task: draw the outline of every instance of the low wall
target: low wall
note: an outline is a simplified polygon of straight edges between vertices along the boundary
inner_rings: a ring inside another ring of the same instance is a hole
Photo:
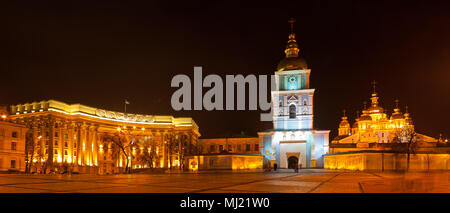
[[[242,170],[262,170],[263,166],[263,156],[259,155],[234,154],[219,154],[217,155],[203,155],[186,157],[186,162],[190,170],[231,170],[235,171]]]
[[[337,153],[325,155],[325,169],[339,169],[358,170],[362,171],[369,170],[379,171],[394,170],[406,170],[407,166],[407,154],[391,153]],[[410,154],[410,161],[409,170],[419,171],[434,170],[450,170],[450,154]]]

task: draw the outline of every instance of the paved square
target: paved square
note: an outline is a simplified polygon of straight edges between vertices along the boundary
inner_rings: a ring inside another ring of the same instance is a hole
[[[408,173],[343,171],[319,169],[304,169],[295,174],[292,170],[284,170],[275,172],[253,173],[216,173],[212,172],[198,173],[146,174],[127,174],[98,176],[92,175],[36,175],[14,174],[0,174],[0,193],[450,193],[450,172],[446,171],[436,172],[412,172]]]

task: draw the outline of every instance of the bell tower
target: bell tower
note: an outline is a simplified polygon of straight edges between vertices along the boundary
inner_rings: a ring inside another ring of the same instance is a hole
[[[273,129],[258,133],[262,150],[261,154],[264,156],[264,166],[273,166],[276,164],[281,168],[293,168],[297,166],[301,168],[308,168],[323,167],[324,163],[324,154],[328,153],[329,130],[316,130],[313,126],[313,96],[315,90],[310,88],[309,80],[311,71],[308,67],[305,59],[301,56],[299,47],[294,32],[293,27],[295,20],[289,19],[290,31],[287,44],[284,52],[285,56],[279,63],[275,72],[275,78],[276,88],[271,94],[272,101],[273,123]]]
[[[309,89],[309,80],[311,70],[307,68],[307,64],[305,59],[299,55],[300,51],[293,30],[293,25],[296,19],[290,19],[289,21],[291,28],[285,51],[286,56],[279,64],[276,73],[275,71],[276,91],[272,91],[272,100],[274,112],[273,127],[277,130],[304,130],[313,129],[313,97],[314,89]]]

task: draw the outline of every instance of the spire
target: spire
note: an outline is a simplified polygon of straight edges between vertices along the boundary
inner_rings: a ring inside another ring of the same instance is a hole
[[[294,30],[294,23],[297,21],[293,18],[291,18],[287,21],[290,23],[290,35],[294,35],[295,38],[295,34],[293,28]]]
[[[346,110],[344,108],[342,111],[343,113],[342,120],[347,120],[346,114]]]
[[[373,91],[372,96],[375,96],[373,95],[374,93],[376,97],[376,85],[377,83],[374,79],[371,83],[373,87]]]
[[[293,18],[292,18],[290,19],[289,19],[288,23],[290,23],[290,30],[289,39],[285,50],[286,58],[294,57],[298,57],[299,50],[298,45],[295,39],[294,27],[294,23],[297,21]]]

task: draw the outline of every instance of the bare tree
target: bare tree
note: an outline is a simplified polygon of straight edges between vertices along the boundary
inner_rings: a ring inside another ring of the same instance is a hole
[[[405,125],[405,126],[397,131],[393,140],[394,143],[397,143],[396,146],[393,146],[393,150],[402,153],[406,153],[407,155],[407,164],[406,171],[408,171],[410,166],[410,155],[415,153],[418,147],[417,144],[417,134],[414,130],[414,128],[410,125]]]
[[[34,137],[31,129],[26,133],[25,148],[25,173],[31,173],[31,168],[32,166],[35,153],[35,147],[36,145],[34,141]]]
[[[117,157],[115,158],[118,159],[120,155],[120,153],[124,154],[126,159],[125,173],[130,173],[131,171],[129,167],[131,159],[130,152],[130,146],[132,145],[127,138],[116,133],[117,134],[111,134],[105,133],[102,137],[103,142],[104,141],[109,141],[113,143],[111,144],[114,144],[113,150],[119,150],[114,153],[113,152],[113,157]]]

